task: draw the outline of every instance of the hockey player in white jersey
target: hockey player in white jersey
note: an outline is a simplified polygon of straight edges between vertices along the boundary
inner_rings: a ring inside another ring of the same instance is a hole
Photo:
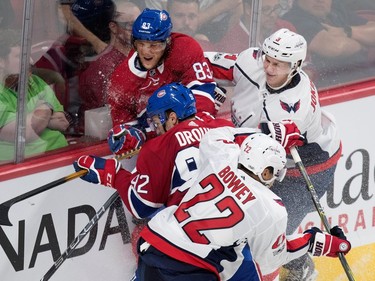
[[[306,144],[298,149],[320,199],[326,191],[333,189],[334,173],[336,166],[341,154],[341,145],[334,119],[331,115],[321,109],[317,89],[306,73],[301,69],[306,57],[307,49],[306,40],[300,35],[285,29],[280,29],[265,40],[261,48],[250,48],[238,54],[210,53],[204,53],[211,63],[216,81],[222,86],[229,85],[235,85],[231,103],[231,112],[232,120],[237,127],[257,127],[260,123],[268,121],[277,122],[285,119],[292,120],[306,139]],[[314,206],[311,200],[309,192],[306,191],[304,179],[296,168],[291,158],[288,162],[288,172],[283,182],[275,184],[273,191],[282,198],[289,214],[287,234],[291,234],[295,231],[307,213],[314,211]],[[285,266],[289,272],[286,281],[294,281],[309,280],[314,273],[314,266],[312,261],[307,255]],[[309,273],[303,278],[304,271]]]
[[[297,236],[286,237],[287,212],[280,198],[269,189],[276,180],[282,180],[286,171],[286,154],[284,148],[271,137],[248,128],[237,128],[223,127],[210,130],[202,139],[199,151],[201,163],[197,178],[178,206],[171,206],[159,212],[141,233],[139,244],[139,257],[135,280],[150,281],[167,281],[254,280],[263,280],[260,275],[269,273],[291,260],[309,252],[317,256],[337,257],[338,253],[346,253],[352,248],[339,227],[334,227],[332,231],[336,236],[325,233],[314,227]],[[244,259],[243,253],[248,253],[246,266],[242,266]]]

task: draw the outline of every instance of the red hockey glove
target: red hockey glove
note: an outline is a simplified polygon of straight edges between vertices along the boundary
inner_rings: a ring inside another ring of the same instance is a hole
[[[290,120],[285,120],[281,122],[269,122],[260,124],[260,128],[262,132],[269,135],[280,143],[285,149],[288,154],[289,152],[289,148],[293,146],[303,146],[305,143],[305,138],[300,132],[298,128],[294,122]]]
[[[84,180],[92,183],[105,185],[106,186],[113,187],[114,182],[116,173],[118,172],[122,165],[115,159],[106,159],[94,156],[81,156],[78,160],[73,163],[75,170],[77,171],[85,169],[89,172],[85,176],[81,177]]]
[[[335,226],[335,227],[331,229],[332,234],[324,233],[318,228],[314,227],[304,232],[311,235],[309,240],[310,244],[308,251],[314,256],[319,256],[338,257],[338,254],[341,253],[345,254],[349,252],[351,248],[351,242],[347,241],[345,236],[342,231],[339,227]]]
[[[141,130],[135,128],[124,124],[120,124],[112,128],[109,132],[107,140],[111,151],[115,154],[120,156],[140,148],[144,143],[146,138],[144,134]]]

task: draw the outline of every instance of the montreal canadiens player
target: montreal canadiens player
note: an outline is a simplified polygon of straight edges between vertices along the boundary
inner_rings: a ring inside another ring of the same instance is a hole
[[[223,119],[217,119],[206,113],[197,113],[196,100],[192,90],[179,83],[171,83],[160,88],[148,99],[147,113],[152,119],[152,126],[159,136],[150,140],[145,143],[145,136],[141,130],[121,124],[115,127],[110,133],[113,145],[122,151],[132,151],[142,146],[137,159],[135,170],[131,172],[120,168],[119,162],[114,159],[107,160],[93,156],[81,156],[75,164],[76,170],[83,169],[89,169],[89,174],[82,178],[87,181],[116,188],[125,204],[135,219],[134,222],[138,224],[133,234],[133,240],[138,238],[138,232],[143,226],[143,221],[137,220],[149,217],[160,208],[179,202],[186,190],[186,184],[182,190],[182,185],[194,178],[199,164],[198,149],[201,138],[209,129],[224,126],[234,126],[230,121]],[[112,138],[113,135],[122,136],[117,139]]]
[[[280,198],[269,189],[274,182],[282,179],[286,171],[286,153],[283,147],[271,137],[261,133],[251,133],[251,129],[223,127],[211,130],[204,135],[199,148],[200,165],[197,178],[178,206],[171,206],[162,210],[153,217],[142,231],[138,249],[139,253],[138,266],[135,280],[149,281],[160,280],[202,281],[221,280],[249,280],[256,281],[263,280],[261,275],[274,270],[291,260],[309,253],[316,256],[338,257],[338,253],[347,253],[351,247],[341,229],[336,226],[331,231],[333,235],[321,232],[318,228],[314,227],[297,236],[286,236],[287,220],[287,212]],[[247,261],[243,267],[244,258]],[[247,253],[246,258],[242,253]]]
[[[341,144],[334,118],[320,107],[318,92],[315,86],[306,73],[301,69],[306,57],[307,49],[306,41],[302,36],[283,28],[266,38],[261,48],[249,48],[239,54],[205,53],[211,63],[215,79],[220,85],[234,84],[234,93],[231,100],[231,110],[232,120],[237,127],[257,127],[260,123],[268,121],[277,122],[287,119],[293,121],[306,139],[306,144],[298,149],[320,199],[326,191],[333,188],[334,176],[336,166],[341,154]],[[314,206],[310,197],[310,193],[305,190],[306,183],[291,159],[288,172],[282,183],[275,182],[273,190],[277,195],[281,197],[288,211],[288,226],[287,233],[291,234],[295,231],[307,213],[314,211]],[[313,263],[310,256],[306,255],[284,266],[289,270],[287,281],[306,280],[315,274]]]
[[[132,30],[132,41],[134,50],[129,53],[128,59],[124,60],[114,71],[109,83],[108,94],[108,101],[114,126],[125,123],[135,126],[144,115],[148,99],[154,91],[166,84],[174,82],[180,82],[192,90],[196,99],[197,112],[205,111],[211,114],[216,114],[214,97],[216,84],[213,80],[212,73],[206,60],[203,51],[198,43],[188,35],[172,32],[172,23],[168,12],[146,8],[135,20]],[[141,127],[147,125],[141,122]]]

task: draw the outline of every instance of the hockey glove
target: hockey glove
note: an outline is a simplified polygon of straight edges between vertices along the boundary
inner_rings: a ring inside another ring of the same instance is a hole
[[[349,252],[351,248],[351,242],[347,241],[345,236],[342,231],[338,226],[331,229],[332,234],[324,233],[318,228],[314,227],[304,232],[305,234],[309,234],[311,235],[309,239],[310,246],[308,251],[314,256],[319,256],[338,257],[338,254],[341,253],[345,254]]]
[[[85,169],[89,172],[85,176],[81,177],[84,180],[92,183],[105,185],[106,186],[113,187],[114,182],[116,173],[118,172],[122,165],[115,159],[106,159],[94,156],[81,156],[78,160],[73,163],[75,170],[77,171]]]
[[[139,148],[142,146],[146,139],[144,133],[140,130],[130,126],[124,124],[120,124],[112,128],[109,132],[107,140],[111,151],[115,154],[121,156]]]
[[[226,99],[227,95],[226,94],[227,90],[226,89],[222,87],[216,86],[214,95],[215,109],[216,111],[220,111],[219,110],[224,103]]]
[[[285,120],[281,122],[274,122],[260,123],[260,128],[263,133],[269,135],[280,143],[285,149],[288,154],[289,152],[289,148],[293,146],[303,146],[305,143],[305,138],[300,132],[298,128],[294,122],[290,120]]]

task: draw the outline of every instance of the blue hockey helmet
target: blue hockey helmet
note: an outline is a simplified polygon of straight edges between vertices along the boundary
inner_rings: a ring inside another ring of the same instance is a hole
[[[196,113],[196,101],[194,95],[190,89],[183,85],[179,83],[171,83],[161,87],[152,94],[148,101],[147,110],[147,114],[150,119],[154,116],[158,116],[162,125],[167,121],[166,111],[171,110],[176,113],[178,119],[182,120]]]
[[[172,23],[169,15],[167,11],[163,10],[149,9],[147,8],[138,16],[133,25],[132,32],[132,36],[133,40],[161,41],[166,41],[170,37],[172,29]]]

